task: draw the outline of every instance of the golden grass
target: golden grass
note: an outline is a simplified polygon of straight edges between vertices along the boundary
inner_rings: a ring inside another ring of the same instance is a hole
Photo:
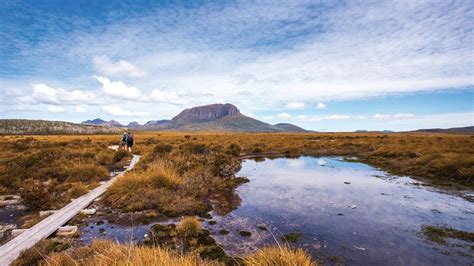
[[[127,265],[132,266],[137,265],[155,265],[170,266],[181,265],[185,266],[206,265],[222,265],[217,262],[207,261],[202,261],[199,257],[191,255],[181,255],[175,254],[166,249],[158,247],[151,247],[137,246],[132,244],[128,245],[123,245],[107,240],[94,240],[90,246],[82,247],[61,253],[54,253],[41,263],[41,265],[55,266],[74,265]]]
[[[266,247],[255,252],[255,253],[248,256],[244,258],[244,263],[247,265],[272,266],[288,266],[292,265],[297,266],[310,266],[317,265],[310,259],[312,258],[301,249],[294,250],[287,247],[281,246],[283,247]]]
[[[108,190],[105,196],[105,200],[112,206],[116,206],[123,209],[130,210],[142,210],[148,208],[153,208],[163,203],[162,198],[166,196],[165,189],[169,192],[173,191],[183,184],[183,179],[169,163],[162,160],[158,160],[149,165],[147,169],[141,172],[135,171],[126,173],[126,174],[118,178]]]
[[[176,228],[179,234],[185,237],[193,237],[197,236],[202,229],[202,228],[201,224],[196,217],[187,216],[189,217],[184,217],[180,222]]]
[[[173,252],[167,249],[157,246],[150,247],[131,244],[120,244],[111,240],[95,240],[89,245],[71,248],[62,251],[69,246],[49,240],[42,240],[34,247],[23,252],[18,259],[14,261],[12,265],[33,265],[64,266],[73,265],[77,266],[108,265],[127,265],[131,266],[140,265],[154,265],[173,266],[177,265],[190,266],[205,266],[224,265],[224,263],[210,260],[203,260],[193,253],[184,254]],[[290,265],[299,266],[312,266],[317,264],[311,260],[310,256],[300,249],[291,249],[285,246],[280,247],[266,247],[251,254],[241,259],[235,259],[245,265],[278,266]]]

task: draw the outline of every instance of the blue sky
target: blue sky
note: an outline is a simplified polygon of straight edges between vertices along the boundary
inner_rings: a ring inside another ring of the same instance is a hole
[[[466,126],[474,124],[474,1],[184,1],[160,3],[149,1],[52,1],[1,1],[0,9],[0,118],[18,118],[62,120],[77,122],[97,117],[128,122],[171,118],[184,108],[219,102],[234,103],[245,114],[270,123],[289,122],[314,130],[329,131],[351,131],[359,129],[407,130],[421,128]]]

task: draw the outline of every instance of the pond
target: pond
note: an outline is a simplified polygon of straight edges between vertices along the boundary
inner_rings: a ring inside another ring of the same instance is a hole
[[[242,169],[237,175],[247,177],[251,180],[237,189],[240,206],[226,212],[213,212],[213,222],[204,223],[214,237],[231,255],[241,255],[268,244],[287,244],[305,249],[314,258],[326,264],[341,262],[347,264],[447,265],[452,264],[472,264],[472,243],[459,241],[445,245],[428,241],[421,232],[424,226],[445,226],[468,232],[474,232],[474,204],[459,195],[430,188],[408,177],[393,176],[362,163],[348,162],[336,157],[315,158],[310,157],[251,160],[242,161]],[[280,239],[289,232],[291,237],[287,237],[287,241]]]

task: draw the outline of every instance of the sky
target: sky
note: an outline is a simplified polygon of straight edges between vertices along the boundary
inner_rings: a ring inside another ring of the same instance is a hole
[[[448,128],[474,125],[474,1],[431,1],[413,0],[383,1],[176,1],[114,1],[54,0],[22,1],[2,0],[0,4],[0,118],[44,119],[77,122],[95,118],[114,119],[126,124],[132,121],[143,123],[150,120],[170,119],[185,108],[214,103],[233,103],[246,115],[272,124],[285,122],[320,131],[389,130],[401,131],[423,128]]]

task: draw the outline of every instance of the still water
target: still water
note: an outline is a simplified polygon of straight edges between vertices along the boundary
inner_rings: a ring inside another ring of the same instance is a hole
[[[301,233],[301,239],[296,243],[289,245],[303,248],[316,259],[326,264],[341,262],[346,264],[437,265],[468,264],[473,263],[472,243],[456,243],[462,247],[440,245],[428,241],[421,233],[422,225],[448,226],[460,230],[474,232],[474,204],[456,194],[427,187],[411,178],[393,176],[364,164],[344,161],[340,158],[331,157],[323,158],[301,157],[290,159],[286,158],[251,160],[245,160],[238,175],[248,177],[251,181],[237,188],[236,197],[240,198],[239,206],[227,212],[213,212],[216,225],[206,223],[214,238],[232,255],[241,255],[268,244],[285,243],[281,239],[282,235],[290,233]],[[250,237],[244,237],[238,233],[243,230],[253,233]],[[224,228],[230,232],[224,235],[218,232]],[[258,229],[265,224],[269,230]]]

